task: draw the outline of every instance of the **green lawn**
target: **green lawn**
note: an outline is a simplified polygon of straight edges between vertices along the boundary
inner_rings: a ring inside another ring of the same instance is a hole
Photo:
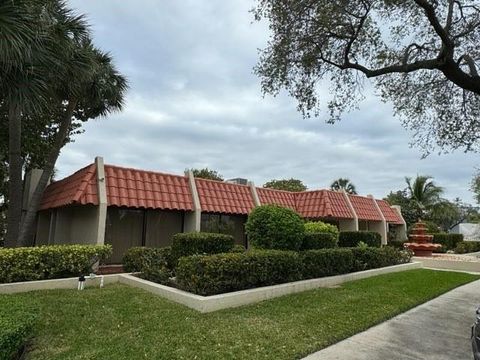
[[[0,307],[5,296],[14,296],[17,301],[39,307],[40,315],[36,336],[30,344],[27,359],[248,359],[286,359],[299,358],[361,331],[458,286],[480,278],[471,274],[426,270],[422,269],[380,276],[344,284],[340,287],[320,289],[283,297],[248,306],[206,314],[202,314],[135,288],[119,285],[108,286],[103,289],[88,289],[82,292],[74,290],[61,290],[0,296]]]

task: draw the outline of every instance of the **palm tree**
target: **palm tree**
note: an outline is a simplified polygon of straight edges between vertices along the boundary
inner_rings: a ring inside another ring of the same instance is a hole
[[[0,101],[8,109],[9,137],[9,196],[8,219],[6,245],[11,246],[16,243],[20,228],[22,204],[22,177],[23,163],[21,155],[21,145],[22,113],[37,111],[48,102],[48,87],[45,74],[59,68],[61,55],[67,47],[65,45],[74,39],[87,34],[87,28],[81,16],[74,16],[59,0],[5,0],[0,3],[0,70]]]
[[[346,178],[340,178],[334,181],[333,181],[331,185],[330,186],[331,190],[337,191],[341,190],[345,190],[347,193],[352,194],[357,194],[357,192],[354,184],[350,182],[350,180]]]
[[[42,174],[33,194],[26,215],[21,225],[18,242],[22,245],[30,245],[33,235],[36,214],[40,205],[43,193],[52,175],[61,149],[71,131],[73,119],[84,121],[101,116],[105,116],[112,112],[121,110],[124,102],[124,94],[128,87],[126,79],[115,68],[111,56],[95,48],[89,40],[80,43],[72,54],[70,61],[66,61],[67,66],[59,78],[55,80],[58,85],[56,89],[55,107],[63,108],[63,114],[58,131],[55,136],[54,145],[48,157]]]
[[[407,185],[407,193],[411,200],[415,202],[420,211],[423,216],[426,211],[431,209],[434,205],[440,201],[440,197],[443,192],[443,188],[439,187],[433,182],[433,178],[430,176],[425,176],[417,175],[415,179],[412,182],[412,178],[408,177],[405,178]]]

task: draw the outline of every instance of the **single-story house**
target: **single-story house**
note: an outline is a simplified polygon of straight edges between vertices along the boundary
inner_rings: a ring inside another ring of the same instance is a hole
[[[386,201],[375,199],[371,196],[361,196],[327,190],[292,192],[255,187],[251,181],[244,185],[237,178],[233,183],[196,178],[188,170],[183,176],[128,168],[105,164],[100,156],[94,162],[62,180],[51,183],[45,191],[38,215],[35,244],[63,244],[68,243],[91,244],[112,244],[113,250],[112,263],[119,263],[125,251],[132,246],[166,246],[170,244],[173,234],[181,232],[203,231],[233,234],[236,243],[247,245],[244,227],[248,215],[255,206],[266,204],[275,204],[293,209],[306,219],[320,220],[337,225],[340,230],[369,230],[381,233],[383,244],[390,238],[406,238],[406,225],[399,208],[389,205]],[[26,199],[38,180],[42,170],[35,170],[27,175]]]

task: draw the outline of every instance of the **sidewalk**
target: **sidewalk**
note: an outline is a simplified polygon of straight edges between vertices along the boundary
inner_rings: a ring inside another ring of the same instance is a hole
[[[304,358],[304,360],[331,360],[335,359],[374,360],[394,359],[417,360],[452,360],[473,359],[470,340],[471,326],[475,318],[475,310],[480,304],[480,280],[478,280],[453,290],[387,321]]]

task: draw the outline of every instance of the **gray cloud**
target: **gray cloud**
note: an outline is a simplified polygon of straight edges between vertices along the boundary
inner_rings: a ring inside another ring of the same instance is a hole
[[[69,2],[73,7],[89,16],[97,45],[113,54],[119,69],[128,76],[131,86],[124,111],[86,124],[85,132],[63,150],[58,164],[59,176],[65,176],[91,162],[96,155],[102,155],[107,163],[181,174],[185,168],[207,166],[217,170],[226,177],[247,177],[259,185],[273,178],[295,177],[301,179],[311,188],[327,187],[334,178],[349,177],[362,193],[384,197],[389,191],[404,188],[404,175],[428,174],[434,176],[437,182],[446,188],[446,195],[472,201],[469,182],[478,160],[477,155],[460,153],[437,156],[433,155],[422,161],[420,150],[409,147],[410,135],[393,116],[391,107],[375,98],[367,83],[367,95],[359,110],[345,116],[342,121],[334,125],[326,124],[323,119],[303,119],[297,111],[295,102],[283,93],[276,97],[262,97],[259,81],[251,72],[257,58],[257,49],[265,45],[268,34],[266,24],[252,23],[253,16],[247,11],[255,4],[243,1],[197,1],[168,2],[146,1],[141,2],[104,0],[78,0]]]

